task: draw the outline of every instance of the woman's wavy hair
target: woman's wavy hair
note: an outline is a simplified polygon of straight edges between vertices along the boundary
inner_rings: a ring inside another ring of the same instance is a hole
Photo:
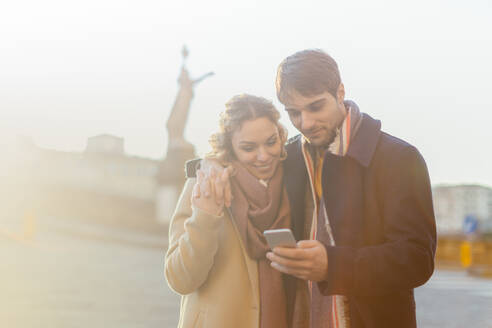
[[[205,156],[208,158],[218,160],[222,165],[229,165],[236,157],[233,150],[232,143],[232,136],[234,132],[241,128],[242,124],[246,121],[264,117],[268,119],[277,126],[282,147],[281,154],[281,160],[285,159],[287,154],[284,145],[287,139],[287,131],[283,125],[279,122],[280,114],[271,101],[264,98],[246,94],[240,94],[231,98],[225,105],[226,109],[220,114],[219,125],[219,131],[211,135],[209,142],[213,150]]]

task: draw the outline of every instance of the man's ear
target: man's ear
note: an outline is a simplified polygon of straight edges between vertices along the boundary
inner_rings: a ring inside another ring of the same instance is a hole
[[[345,91],[343,83],[340,83],[339,87],[337,89],[337,101],[339,104],[343,104],[345,96]]]

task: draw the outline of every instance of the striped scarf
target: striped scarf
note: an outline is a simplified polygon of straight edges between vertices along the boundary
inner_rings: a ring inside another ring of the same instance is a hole
[[[311,228],[310,238],[314,240],[320,240],[329,241],[330,245],[334,246],[335,242],[333,237],[329,220],[322,195],[322,172],[324,155],[311,149],[304,138],[302,150],[310,178],[313,193],[313,197],[316,201]],[[320,293],[318,286],[310,281],[309,285],[311,293],[311,328],[346,328],[350,327],[348,301],[346,296],[338,295],[325,296]],[[355,136],[362,120],[362,115],[355,103],[347,101],[344,106],[347,108],[347,114],[342,124],[338,130],[334,141],[328,146],[327,151],[338,156],[346,156],[351,139]]]

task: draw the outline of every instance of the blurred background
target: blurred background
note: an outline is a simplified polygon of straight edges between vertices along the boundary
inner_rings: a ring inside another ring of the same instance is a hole
[[[427,284],[416,290],[419,327],[492,327],[492,155],[489,149],[492,138],[492,63],[492,5],[488,0],[456,1],[300,1],[226,1],[88,0],[81,2],[53,0],[23,0],[0,3],[0,327],[176,327],[180,300],[167,286],[163,273],[168,224],[184,180],[183,161],[208,152],[208,136],[217,129],[218,116],[229,97],[245,92],[273,99],[291,136],[296,134],[275,95],[274,80],[277,66],[284,57],[304,48],[321,48],[333,56],[339,64],[348,99],[356,100],[361,110],[382,121],[383,130],[415,144],[426,160],[432,183],[439,238],[436,273]],[[186,93],[178,81],[185,67],[191,81],[214,72]]]

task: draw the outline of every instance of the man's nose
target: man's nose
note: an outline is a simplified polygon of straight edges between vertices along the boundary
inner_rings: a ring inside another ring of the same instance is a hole
[[[315,120],[313,119],[311,114],[305,111],[304,110],[301,114],[301,129],[302,131],[311,130],[314,126]]]

